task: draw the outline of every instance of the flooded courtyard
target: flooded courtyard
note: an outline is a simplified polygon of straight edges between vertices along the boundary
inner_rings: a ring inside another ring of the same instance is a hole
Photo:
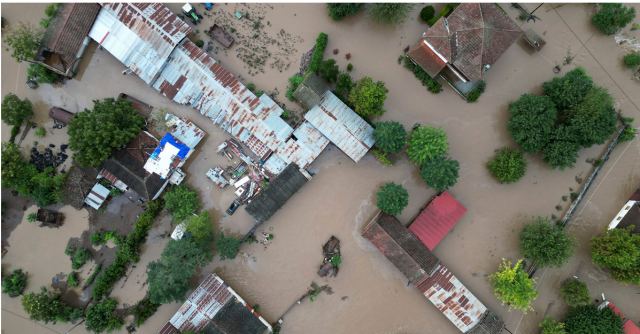
[[[587,177],[593,165],[586,161],[601,156],[603,145],[581,151],[576,167],[562,171],[551,169],[537,156],[527,156],[529,170],[517,184],[500,185],[490,176],[485,166],[496,148],[514,145],[506,129],[508,103],[526,92],[540,92],[540,85],[554,76],[552,69],[570,51],[575,57],[571,65],[563,67],[562,74],[578,65],[584,67],[596,83],[608,89],[625,116],[640,118],[640,85],[620,63],[625,51],[617,46],[614,38],[600,34],[589,24],[591,5],[544,5],[537,13],[541,20],[534,23],[517,22],[542,34],[548,42],[543,50],[532,55],[523,43],[515,43],[486,75],[487,89],[477,103],[466,103],[446,85],[440,94],[431,94],[397,60],[404,48],[417,40],[426,27],[417,17],[421,6],[416,5],[404,24],[393,27],[373,23],[364,12],[340,22],[330,21],[324,4],[216,4],[196,29],[204,31],[214,22],[228,22],[230,13],[240,9],[262,13],[261,35],[276,39],[281,30],[296,43],[282,46],[291,54],[277,56],[278,65],[265,64],[263,73],[248,65],[242,49],[252,44],[239,42],[230,51],[215,50],[214,55],[227,69],[268,92],[279,92],[276,98],[292,108],[300,108],[284,98],[288,77],[297,72],[300,58],[311,48],[319,31],[330,36],[324,59],[334,58],[343,70],[348,62],[354,64],[353,79],[367,76],[384,81],[389,91],[382,120],[398,120],[408,129],[417,123],[439,126],[447,131],[451,156],[460,162],[460,179],[450,191],[469,211],[434,252],[484,304],[502,317],[511,333],[533,334],[545,314],[559,319],[566,310],[558,294],[561,281],[575,274],[587,283],[594,299],[604,292],[631,320],[640,321],[639,288],[615,282],[590,262],[588,241],[602,231],[640,182],[640,139],[618,145],[567,228],[578,244],[574,257],[561,268],[539,270],[536,274],[539,296],[528,314],[509,310],[494,297],[486,277],[496,270],[501,258],[519,259],[518,232],[530,216],[561,216],[570,203],[561,199],[581,186],[575,179]],[[430,304],[376,248],[360,236],[362,226],[376,214],[374,193],[381,183],[392,181],[403,185],[410,194],[408,206],[398,218],[407,225],[435,192],[424,184],[415,166],[404,156],[391,167],[383,166],[370,154],[356,164],[331,144],[308,169],[316,175],[268,221],[257,229],[274,235],[274,241],[266,247],[260,244],[245,244],[234,261],[216,259],[199,273],[199,278],[214,270],[251,305],[259,304],[262,315],[273,323],[305,292],[311,282],[330,285],[333,292],[296,306],[284,318],[282,333],[374,333],[385,334],[458,333],[457,329]],[[3,47],[2,52],[2,96],[10,92],[30,99],[35,105],[34,122],[45,127],[49,133],[37,142],[59,145],[67,142],[66,129],[52,129],[53,123],[47,116],[48,107],[56,105],[76,113],[92,106],[92,100],[113,97],[122,92],[191,120],[208,133],[186,165],[187,183],[199,192],[205,210],[211,213],[216,224],[229,233],[245,234],[254,224],[242,207],[232,217],[223,213],[234,198],[232,191],[219,189],[204,175],[209,168],[227,161],[214,150],[228,135],[190,107],[174,104],[132,75],[122,75],[123,65],[93,42],[83,60],[78,77],[60,86],[43,85],[35,91],[25,87],[26,63],[17,64]],[[28,292],[50,285],[53,275],[71,272],[71,264],[64,251],[69,238],[77,238],[88,229],[88,209],[61,208],[67,217],[61,229],[42,228],[26,222],[26,215],[36,209],[30,206],[13,230],[7,230],[7,252],[2,259],[2,269],[20,267],[29,273]],[[132,305],[145,295],[146,264],[158,258],[166,243],[170,220],[158,218],[143,248],[141,261],[128,271],[128,280],[117,283],[112,294],[122,304]],[[85,333],[84,326],[37,324],[27,319],[18,299],[2,295],[2,324],[4,333]],[[322,262],[322,245],[332,234],[341,240],[342,268],[336,278],[321,278],[315,273]],[[46,5],[2,4],[2,14],[11,25],[21,21],[37,24]],[[137,332],[156,333],[178,308],[180,303],[165,304]],[[36,139],[31,131],[21,144],[26,153]],[[10,127],[2,123],[2,141],[9,139]],[[245,26],[236,23],[238,35],[249,36]],[[168,4],[176,13],[181,5]],[[504,6],[512,17],[518,13]]]

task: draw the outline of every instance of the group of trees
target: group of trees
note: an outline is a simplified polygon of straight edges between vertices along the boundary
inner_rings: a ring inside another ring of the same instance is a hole
[[[55,323],[59,321],[62,322],[72,322],[82,317],[83,313],[82,309],[70,306],[63,301],[60,294],[56,292],[52,292],[43,287],[39,293],[35,293],[33,292],[25,294],[22,299],[22,304],[24,309],[31,319],[47,323],[51,322]]]
[[[394,3],[375,3],[368,5],[368,11],[371,18],[378,22],[386,24],[397,24],[403,22],[407,15],[412,10],[412,4]],[[328,14],[333,20],[338,21],[350,16],[357,14],[365,5],[361,3],[333,3],[327,4]]]
[[[524,152],[532,153],[541,152],[545,161],[555,168],[563,169],[574,165],[580,148],[604,143],[606,139],[612,135],[616,128],[616,114],[611,96],[602,88],[593,85],[592,79],[588,76],[582,68],[577,68],[560,77],[554,79],[543,84],[544,95],[540,96],[528,94],[523,95],[509,106],[510,118],[508,122],[508,129],[514,139]]]
[[[614,279],[624,282],[640,285],[640,235],[632,232],[632,228],[620,229],[616,228],[608,231],[602,235],[595,237],[591,242],[591,255],[594,263],[605,268],[609,269]]]
[[[447,189],[451,187],[457,182],[459,169],[459,165],[458,161],[448,158],[448,140],[444,129],[427,126],[418,126],[413,129],[409,136],[407,152],[408,158],[420,168],[420,175],[427,185],[439,192]]]

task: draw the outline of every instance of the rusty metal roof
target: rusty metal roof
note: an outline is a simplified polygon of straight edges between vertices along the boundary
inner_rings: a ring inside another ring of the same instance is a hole
[[[198,144],[204,137],[207,134],[190,120],[185,120],[171,113],[167,113],[165,117],[167,127],[170,129],[170,133],[181,142],[183,143],[192,149],[196,147]]]
[[[320,104],[314,107],[305,114],[305,119],[325,136],[353,160],[357,162],[363,157],[374,144],[373,129],[370,125],[352,110],[330,91],[326,91],[323,96]]]
[[[477,299],[448,269],[448,268],[441,264],[437,270],[426,280],[419,284],[417,287],[431,303],[451,321],[458,329],[464,333],[468,331],[478,324],[487,310],[486,306]]]
[[[165,5],[158,3],[104,3],[90,32],[88,35],[148,84],[152,83],[173,50],[191,31],[190,25],[181,20]]]

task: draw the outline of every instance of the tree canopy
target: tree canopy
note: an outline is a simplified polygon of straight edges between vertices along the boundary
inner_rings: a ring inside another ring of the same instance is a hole
[[[563,110],[577,106],[585,97],[589,93],[593,86],[593,81],[586,73],[583,68],[577,68],[568,72],[563,77],[556,77],[550,81],[543,83],[543,88],[544,94],[550,98],[559,110]]]
[[[407,151],[408,158],[419,166],[422,166],[426,161],[438,157],[446,156],[448,149],[448,142],[446,133],[443,129],[427,126],[421,126],[411,130]]]
[[[120,329],[124,323],[124,320],[115,312],[118,302],[114,299],[108,298],[91,305],[87,308],[85,326],[90,330],[96,333],[111,332]]]
[[[189,217],[186,221],[186,229],[192,236],[195,240],[199,242],[209,240],[213,238],[213,225],[211,222],[208,212],[204,211],[198,215]]]
[[[554,168],[563,169],[569,167],[573,167],[577,159],[580,146],[574,139],[570,129],[564,126],[557,127],[550,141],[542,150],[544,161]]]
[[[571,307],[575,307],[583,305],[589,305],[591,302],[589,291],[586,284],[578,279],[574,278],[566,279],[562,284],[561,289],[561,295],[566,304]]]
[[[512,308],[525,312],[531,309],[531,304],[537,296],[537,292],[535,286],[535,281],[522,269],[522,260],[518,261],[513,267],[511,262],[503,259],[499,267],[498,271],[490,276],[490,280],[497,298],[503,303]]]
[[[598,5],[598,11],[593,15],[591,20],[594,26],[595,26],[603,33],[607,35],[613,35],[623,28],[635,18],[635,8],[625,6],[619,3],[603,3]]]
[[[546,96],[540,96],[528,94],[524,94],[516,101],[509,105],[509,109],[510,117],[508,123],[508,129],[515,142],[526,152],[537,152],[543,149],[548,143],[553,132],[557,116],[557,110],[552,100]]]
[[[565,321],[565,329],[568,334],[600,333],[615,334],[623,334],[622,324],[623,326],[622,319],[618,316],[609,308],[604,306],[600,311],[596,305],[586,305],[573,308],[570,309]]]
[[[547,218],[537,217],[530,223],[525,226],[520,234],[520,245],[522,253],[525,257],[534,261],[537,265],[544,266],[560,266],[565,263],[572,254],[573,242],[566,232],[562,228],[551,222]]]
[[[391,121],[387,121],[383,122],[376,122],[373,134],[375,141],[375,145],[384,152],[391,153],[398,153],[405,147],[407,139],[407,134],[403,126],[399,122]]]
[[[87,110],[75,114],[68,126],[69,140],[69,146],[74,153],[74,160],[84,166],[96,167],[110,156],[113,150],[121,148],[138,135],[145,122],[132,106],[131,102],[121,99],[108,98],[100,101],[94,101],[94,107],[92,111]]]
[[[216,249],[222,260],[227,259],[234,259],[237,255],[239,251],[240,247],[242,243],[242,240],[236,237],[232,236],[226,236],[221,232],[216,241]]]
[[[165,208],[171,213],[175,221],[181,221],[192,215],[200,209],[200,201],[196,192],[183,183],[181,185],[173,187],[163,195]]]
[[[390,182],[381,186],[376,194],[376,199],[377,207],[383,212],[390,215],[396,215],[401,213],[404,208],[408,205],[408,193],[405,188],[400,185]]]
[[[329,15],[334,21],[339,21],[348,16],[351,16],[357,14],[363,6],[363,3],[327,3],[327,7]]]
[[[22,299],[22,304],[25,311],[29,315],[32,320],[41,321],[47,323],[51,322],[56,323],[57,321],[68,322],[76,320],[82,316],[82,310],[80,309],[71,307],[63,302],[59,293],[55,293],[48,291],[44,286],[39,293],[33,293],[33,292],[25,294]]]
[[[622,281],[640,285],[640,235],[631,232],[631,228],[625,229],[615,229],[609,230],[603,235],[593,238],[591,242],[591,255],[594,263],[603,267],[610,269],[615,279]]]
[[[382,115],[385,111],[384,106],[388,91],[383,82],[381,81],[374,82],[372,78],[368,77],[361,78],[352,89],[349,95],[349,101],[354,107],[356,113],[365,118]]]
[[[1,115],[2,121],[9,125],[14,126],[19,126],[26,120],[32,117],[33,113],[33,107],[31,102],[26,98],[21,100],[16,94],[10,93],[3,98],[1,108],[2,110]]]
[[[439,192],[447,189],[453,186],[457,181],[459,174],[459,165],[458,161],[441,156],[426,161],[421,167],[420,174],[422,178],[428,186]]]
[[[506,147],[497,151],[494,157],[488,162],[487,167],[491,174],[501,183],[512,183],[517,181],[524,176],[527,168],[527,163],[522,152],[516,149]]]
[[[17,61],[20,62],[27,60],[33,60],[36,56],[42,40],[44,33],[42,30],[35,28],[30,24],[26,24],[21,22],[14,28],[9,31],[3,38],[6,44],[8,45],[12,52],[11,56]]]
[[[369,12],[370,15],[375,21],[386,24],[398,24],[403,22],[407,15],[411,10],[413,6],[412,4],[404,3],[374,3],[370,5]]]
[[[587,94],[582,101],[567,112],[569,120],[568,121],[569,130],[577,143],[584,147],[588,147],[597,144],[602,144],[615,132],[617,119],[612,98],[605,89],[598,87],[593,87]]]

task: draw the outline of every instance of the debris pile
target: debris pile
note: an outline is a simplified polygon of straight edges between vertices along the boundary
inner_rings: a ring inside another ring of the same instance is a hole
[[[329,240],[324,244],[323,249],[324,260],[318,271],[318,275],[322,277],[335,277],[338,273],[340,265],[342,260],[340,250],[340,241],[335,236],[331,236]]]
[[[55,146],[54,144],[50,144],[49,147],[45,148],[42,154],[35,146],[31,148],[30,162],[35,165],[38,170],[41,171],[48,167],[52,167],[55,168],[64,163],[69,156],[65,153],[67,146],[66,144],[61,145],[60,152],[54,154],[52,150]]]

